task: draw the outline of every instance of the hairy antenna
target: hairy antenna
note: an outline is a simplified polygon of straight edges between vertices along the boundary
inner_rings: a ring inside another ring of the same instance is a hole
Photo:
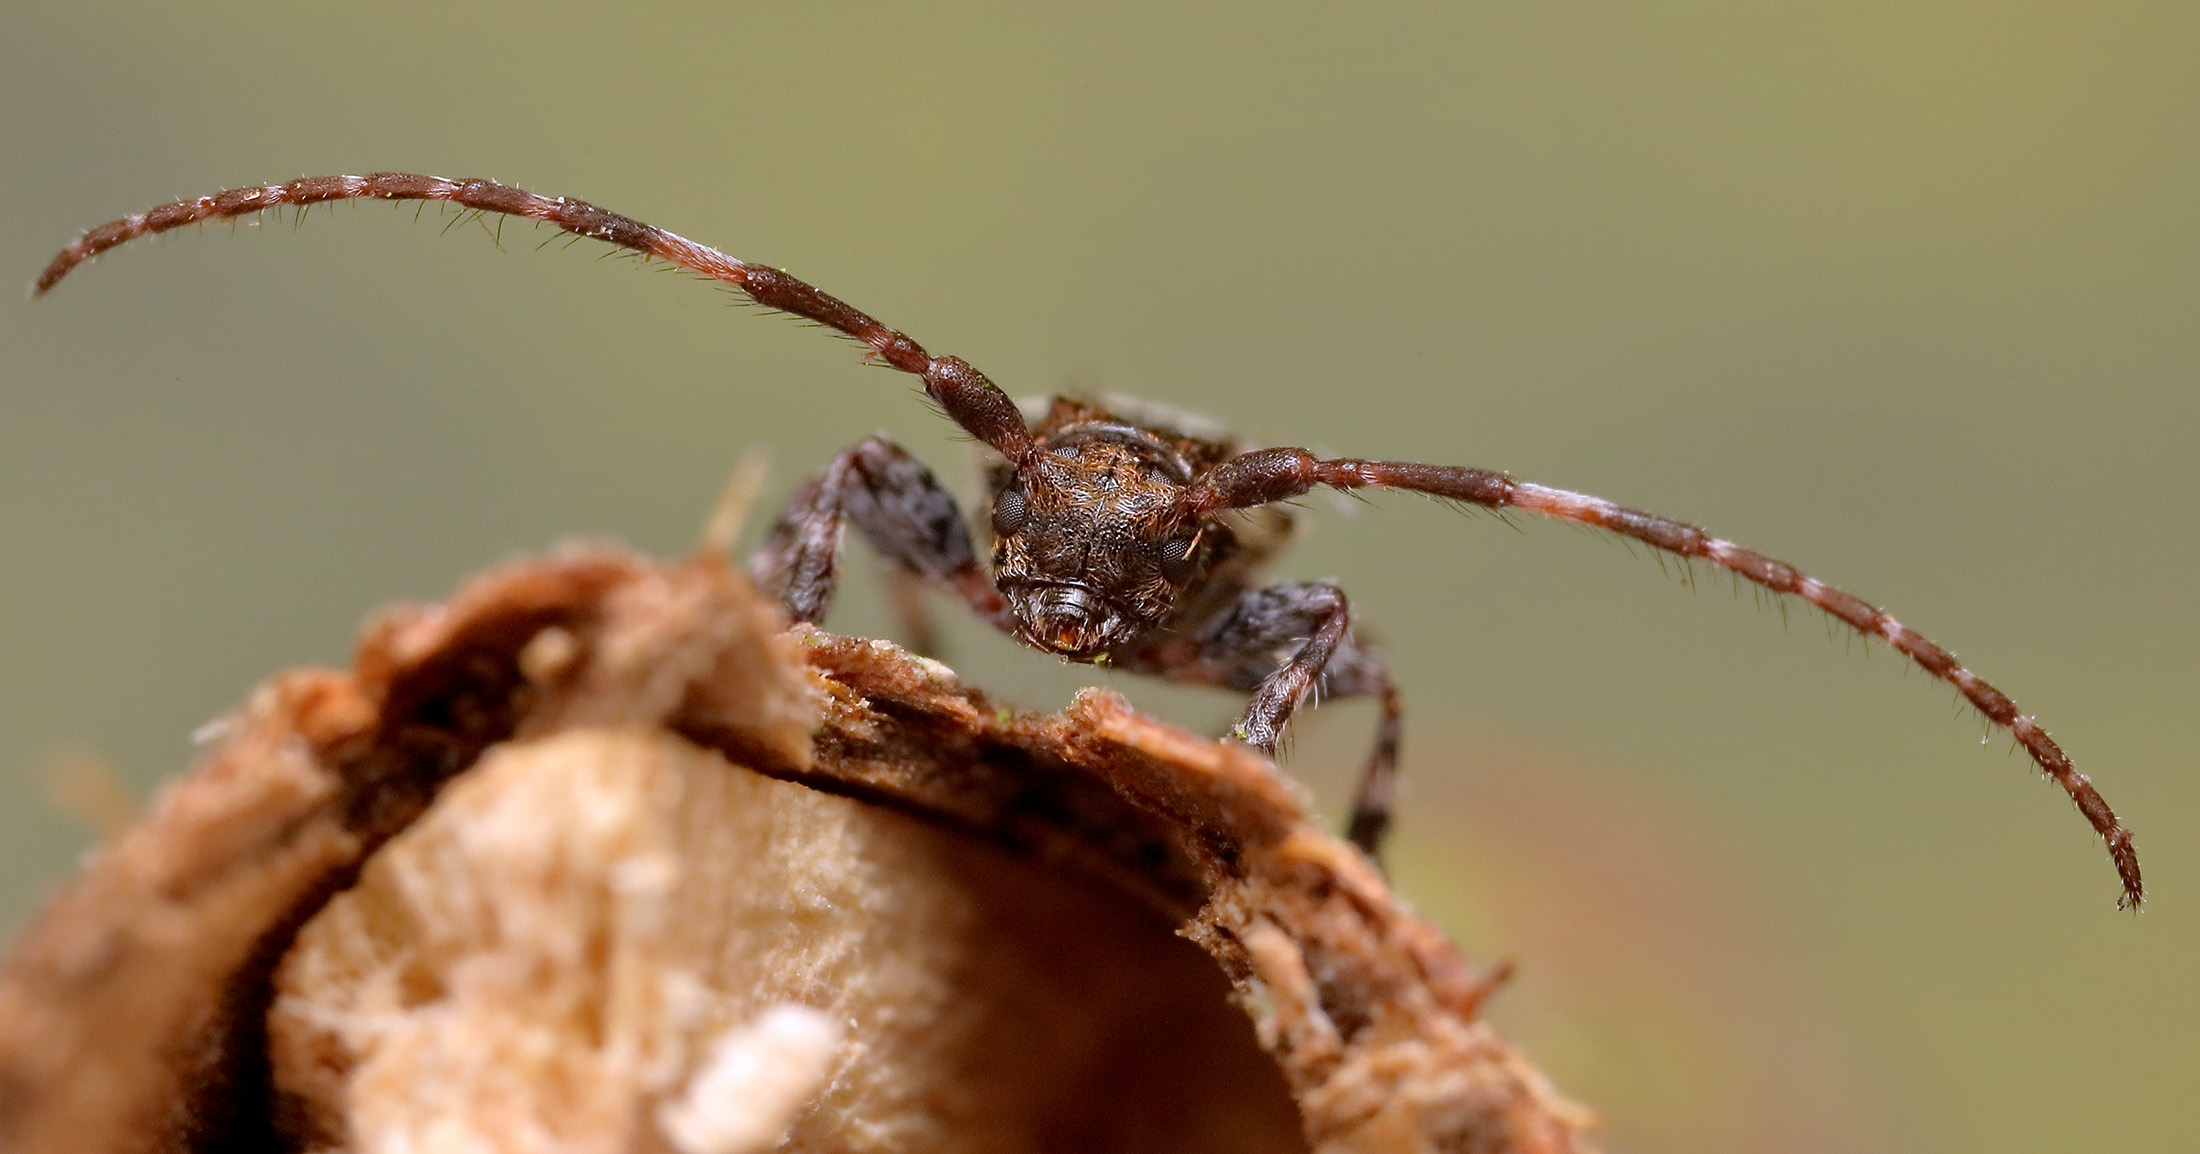
[[[1299,496],[1320,485],[1339,489],[1384,488],[1412,491],[1492,509],[1512,508],[1612,532],[1680,556],[1702,560],[1780,594],[1796,596],[1867,636],[1882,639],[1932,676],[1951,685],[1990,721],[2008,731],[2043,771],[2064,790],[2105,843],[2125,889],[2118,906],[2135,909],[2143,899],[2142,877],[2131,836],[2087,777],[2076,770],[2060,746],[2006,695],[1961,664],[1954,654],[1857,597],[1805,575],[1788,564],[1712,535],[1693,525],[1622,506],[1599,497],[1518,481],[1495,471],[1407,462],[1317,458],[1301,448],[1276,448],[1245,453],[1216,467],[1184,496],[1188,513],[1202,517],[1220,509],[1256,506]]]
[[[237,218],[276,208],[354,199],[444,201],[474,210],[536,220],[575,235],[626,248],[734,286],[757,303],[823,324],[869,346],[868,356],[923,379],[926,390],[955,422],[1014,462],[1030,455],[1031,438],[1012,400],[960,357],[933,358],[915,341],[840,300],[782,271],[748,263],[674,234],[576,199],[543,197],[496,181],[386,172],[362,176],[340,175],[301,178],[284,184],[229,189],[210,196],[175,202],[92,229],[64,248],[35,282],[34,293],[43,295],[81,263],[133,239],[211,220]]]

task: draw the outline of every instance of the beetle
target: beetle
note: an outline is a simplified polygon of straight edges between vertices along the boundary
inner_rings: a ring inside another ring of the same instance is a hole
[[[1400,489],[1490,510],[1517,510],[1610,532],[1805,601],[1869,638],[1880,638],[2003,728],[2069,796],[2106,845],[2123,887],[2118,906],[2138,908],[2144,889],[2132,838],[2096,789],[2038,723],[1944,648],[1866,602],[1772,558],[1680,521],[1485,469],[1390,460],[1322,457],[1300,447],[1252,447],[1163,411],[1059,398],[1033,419],[967,360],[931,354],[913,339],[799,279],[579,200],[542,196],[494,181],[384,172],[311,177],[175,202],[92,229],[61,250],[33,287],[43,295],[79,264],[130,240],[196,223],[348,199],[449,202],[472,212],[524,218],[642,254],[733,286],[757,304],[805,318],[860,341],[866,359],[917,377],[944,415],[991,450],[982,523],[992,544],[986,564],[954,499],[925,466],[893,443],[875,437],[846,450],[795,491],[751,563],[751,574],[800,621],[821,620],[836,589],[843,526],[850,523],[905,577],[945,588],[991,625],[1065,661],[1111,665],[1183,682],[1227,686],[1250,694],[1230,735],[1272,756],[1294,714],[1318,696],[1374,696],[1381,706],[1376,741],[1356,788],[1346,836],[1374,858],[1390,823],[1401,732],[1401,702],[1380,651],[1353,635],[1347,597],[1330,581],[1260,586],[1259,571],[1286,540],[1290,517],[1277,505],[1316,490]]]

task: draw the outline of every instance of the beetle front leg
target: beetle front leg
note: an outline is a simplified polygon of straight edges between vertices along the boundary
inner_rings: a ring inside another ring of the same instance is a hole
[[[1358,642],[1350,632],[1350,609],[1343,591],[1332,583],[1318,582],[1277,586],[1248,592],[1193,634],[1169,639],[1137,657],[1134,667],[1179,681],[1227,685],[1252,695],[1230,734],[1273,755],[1296,711],[1323,697],[1374,696],[1382,709],[1375,745],[1357,785],[1345,836],[1372,858],[1377,857],[1390,824],[1401,735],[1401,704],[1381,653]]]
[[[873,548],[905,575],[949,588],[988,622],[1005,629],[1010,621],[1006,606],[979,560],[956,502],[923,464],[883,437],[872,437],[843,452],[793,492],[749,566],[752,577],[796,619],[815,623],[823,618],[837,589],[843,521],[851,521]]]

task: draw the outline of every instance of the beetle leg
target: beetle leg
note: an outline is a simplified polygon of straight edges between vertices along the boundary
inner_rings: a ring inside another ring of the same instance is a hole
[[[1006,606],[976,555],[969,530],[954,499],[923,464],[883,437],[872,437],[841,453],[793,492],[750,564],[751,576],[798,620],[816,622],[823,618],[837,589],[843,521],[850,522],[898,572],[897,580],[915,579],[949,588],[986,621],[1006,629],[1010,620]]]
[[[1376,743],[1356,788],[1345,836],[1371,857],[1377,857],[1390,823],[1401,733],[1401,704],[1382,654],[1351,635],[1349,603],[1339,586],[1317,581],[1251,590],[1189,634],[1169,638],[1131,657],[1131,667],[1178,681],[1229,686],[1252,695],[1230,734],[1273,755],[1295,713],[1325,697],[1375,696],[1381,707]]]

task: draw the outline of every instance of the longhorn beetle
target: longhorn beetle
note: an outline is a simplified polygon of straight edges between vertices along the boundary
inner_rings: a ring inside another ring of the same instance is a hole
[[[526,217],[733,285],[755,303],[811,320],[863,343],[867,359],[915,376],[945,415],[992,450],[983,523],[993,541],[990,572],[955,502],[922,463],[877,436],[842,453],[795,492],[751,563],[752,575],[800,621],[820,620],[835,592],[842,525],[849,520],[902,576],[942,585],[993,626],[1071,662],[1105,663],[1186,683],[1227,686],[1251,696],[1231,735],[1272,755],[1292,715],[1314,695],[1376,697],[1381,709],[1376,745],[1357,785],[1347,836],[1373,857],[1389,824],[1400,737],[1401,704],[1380,652],[1354,638],[1345,594],[1328,581],[1257,587],[1258,570],[1283,545],[1290,517],[1274,506],[1317,489],[1399,488],[1486,509],[1522,511],[1600,529],[1720,568],[1779,594],[1795,596],[1906,656],[2013,735],[2104,839],[2123,886],[2119,906],[2136,909],[2144,894],[2133,842],[2102,797],[2035,720],[1945,650],[1864,601],[1771,558],[1675,520],[1477,468],[1320,456],[1298,447],[1251,448],[1171,416],[1060,398],[1034,422],[969,362],[932,355],[908,336],[800,280],[581,201],[543,197],[495,181],[389,173],[312,177],[172,203],[91,230],[67,246],[36,281],[42,295],[80,263],[129,240],[195,223],[347,199],[446,201],[477,213]]]

